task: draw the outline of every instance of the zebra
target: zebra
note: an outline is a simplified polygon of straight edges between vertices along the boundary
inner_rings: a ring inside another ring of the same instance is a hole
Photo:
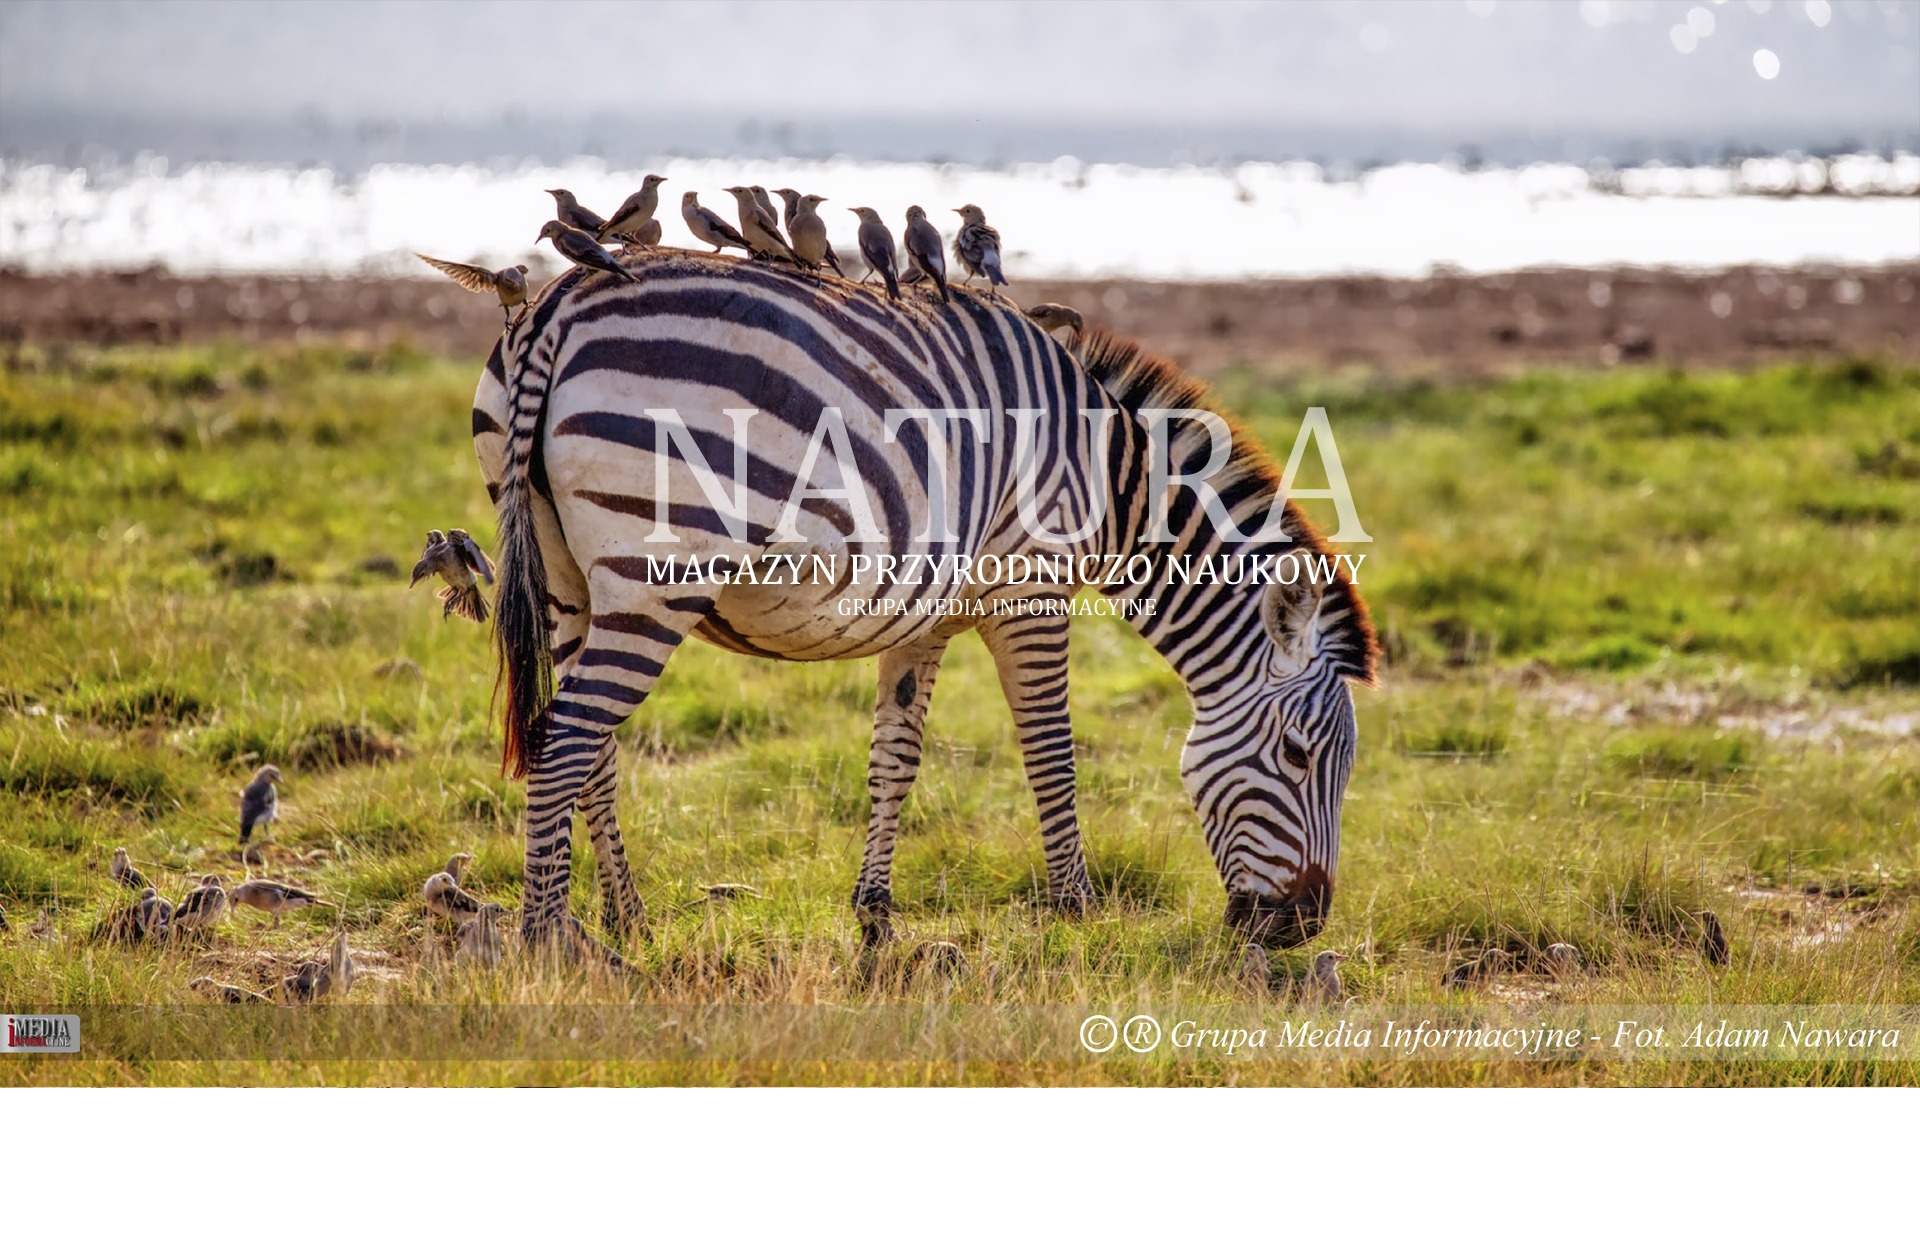
[[[1051,904],[1072,913],[1094,899],[1077,818],[1067,683],[1068,614],[1057,604],[993,604],[994,599],[1070,597],[1086,585],[1125,603],[1126,618],[1186,682],[1194,718],[1179,767],[1226,891],[1227,926],[1284,948],[1316,936],[1331,909],[1343,797],[1357,748],[1350,684],[1374,686],[1377,645],[1364,601],[1299,508],[1279,496],[1280,474],[1250,438],[1228,425],[1232,456],[1215,469],[1203,387],[1130,341],[1093,329],[1069,351],[1004,300],[955,290],[950,306],[742,260],[664,251],[628,258],[634,282],[574,270],[557,279],[494,348],[475,394],[472,437],[500,521],[499,690],[505,696],[503,772],[528,778],[522,936],[618,961],[567,910],[572,810],[581,808],[596,856],[603,929],[619,937],[647,930],[616,817],[615,729],[645,698],[687,635],[739,653],[792,661],[878,657],[865,851],[851,900],[866,945],[891,937],[891,870],[902,805],[920,766],[924,724],[945,648],[960,632],[978,632],[994,658],[1037,807]],[[1292,556],[1294,579],[1232,585],[1169,582],[1167,560],[1278,564]],[[989,582],[959,558],[1007,557],[999,577],[1022,555],[1073,559],[1056,584]],[[1188,484],[1155,482],[1148,412],[1160,416],[1170,464],[1216,492],[1209,505]],[[855,560],[919,552],[953,565],[851,579]],[[937,425],[883,421],[889,409],[974,409]],[[1285,541],[1250,541],[1270,511],[1283,512]],[[863,493],[827,484],[836,452]],[[698,561],[676,581],[658,567],[662,556]],[[764,585],[751,561],[795,580]],[[1159,499],[1165,527],[1143,542]]]

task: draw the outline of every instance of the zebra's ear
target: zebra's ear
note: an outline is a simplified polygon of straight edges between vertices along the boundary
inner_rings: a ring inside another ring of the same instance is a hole
[[[1290,583],[1277,580],[1270,581],[1261,594],[1260,611],[1261,624],[1278,649],[1274,670],[1288,677],[1304,669],[1318,648],[1320,612],[1325,594],[1325,582],[1310,573],[1308,565],[1287,566],[1297,571],[1296,580]],[[1290,554],[1303,559],[1307,553],[1297,551]]]

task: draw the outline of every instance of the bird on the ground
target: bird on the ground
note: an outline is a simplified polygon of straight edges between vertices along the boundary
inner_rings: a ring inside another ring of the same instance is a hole
[[[239,986],[225,983],[203,976],[190,981],[188,986],[191,990],[209,993],[218,1000],[227,1004],[267,1003],[272,1000],[268,995]]]
[[[135,909],[135,919],[138,939],[161,938],[167,936],[171,928],[174,908],[172,903],[159,896],[154,888],[149,885],[143,891],[141,899]]]
[[[713,253],[717,254],[730,247],[752,252],[752,247],[742,234],[715,212],[699,205],[696,191],[689,190],[682,195],[682,219],[696,239],[714,247]]]
[[[1507,951],[1492,947],[1475,959],[1461,964],[1449,972],[1443,981],[1443,988],[1449,990],[1456,988],[1476,980],[1480,980],[1509,969],[1513,957]]]
[[[478,265],[448,261],[416,253],[417,257],[440,271],[469,291],[477,293],[492,293],[498,298],[510,323],[514,307],[524,307],[529,302],[528,267],[518,264],[496,271]]]
[[[921,271],[934,279],[941,300],[944,304],[949,301],[946,277],[945,246],[939,232],[927,219],[924,209],[917,205],[908,207],[904,243],[907,254]]]
[[[606,221],[594,212],[579,205],[573,193],[565,189],[548,189],[549,194],[554,197],[556,205],[555,219],[565,226],[592,236],[600,232],[605,227]]]
[[[817,209],[827,199],[810,194],[799,198],[798,206],[790,214],[787,221],[793,252],[804,263],[817,269],[823,262],[832,267],[836,273],[844,275],[836,254],[828,238],[828,230]],[[782,189],[783,195],[791,191]]]
[[[261,843],[265,843],[277,818],[278,795],[276,785],[283,782],[283,776],[276,766],[268,763],[257,770],[241,793],[240,810],[240,838],[243,848],[250,845],[254,828],[259,827],[264,832]]]
[[[1302,1001],[1310,1003],[1338,1004],[1344,999],[1344,986],[1337,969],[1339,963],[1347,960],[1349,956],[1327,949],[1316,955],[1302,984]]]
[[[494,567],[483,551],[464,530],[454,529],[443,535],[439,530],[430,530],[420,559],[413,569],[409,589],[428,575],[438,575],[447,585],[437,593],[443,602],[443,620],[454,612],[484,625],[488,615],[488,606],[475,577],[491,585],[496,581]]]
[[[647,225],[654,223],[659,199],[658,188],[667,178],[649,173],[644,179],[641,189],[626,199],[595,235],[599,242],[604,243],[611,237],[625,237],[648,245],[642,238]]]
[[[975,204],[970,203],[955,210],[963,218],[963,225],[954,243],[954,253],[967,269],[970,277],[984,274],[995,288],[1006,283],[1001,267],[1001,239],[999,233],[986,223],[983,210]]]
[[[895,242],[892,233],[876,211],[869,207],[854,207],[849,210],[858,216],[861,224],[857,237],[863,257],[870,270],[869,274],[877,271],[883,278],[889,297],[897,300],[900,295]]]
[[[1566,974],[1579,971],[1583,962],[1581,954],[1575,946],[1564,942],[1556,942],[1548,945],[1543,952],[1548,969],[1557,974]]]
[[[218,874],[210,874],[203,877],[202,882],[181,899],[174,911],[173,923],[176,931],[195,931],[212,928],[226,912],[228,907],[228,895]]]
[[[229,905],[241,906],[273,915],[273,927],[278,928],[281,915],[288,911],[315,907],[333,908],[312,893],[280,883],[263,880],[248,880],[228,892]]]
[[[433,873],[422,888],[423,899],[430,913],[435,916],[450,919],[457,924],[466,922],[482,910],[482,903],[471,893],[459,887],[452,877],[445,870]]]
[[[1248,987],[1259,993],[1268,993],[1270,985],[1270,962],[1266,949],[1259,942],[1247,942],[1243,947],[1241,962],[1241,979]]]
[[[707,901],[716,901],[746,899],[766,899],[765,895],[750,885],[739,883],[718,883],[712,885],[698,886]]]
[[[1080,312],[1072,307],[1054,303],[1041,303],[1024,312],[1045,331],[1051,333],[1067,327],[1077,337],[1083,330],[1083,318]]]
[[[909,957],[908,966],[916,972],[929,969],[949,977],[963,975],[967,968],[966,956],[963,949],[954,942],[941,940],[923,942],[916,946]]]
[[[466,865],[474,860],[474,854],[459,851],[451,856],[443,869],[449,877],[458,883]]]
[[[115,849],[110,862],[110,872],[113,879],[122,886],[133,889],[139,889],[148,885],[149,879],[134,865],[125,847]]]
[[[349,949],[346,930],[342,928],[337,934],[332,944],[329,959],[324,969],[324,992],[343,998],[349,993],[356,976],[356,968]]]
[[[1717,915],[1712,910],[1703,910],[1698,913],[1702,928],[1702,947],[1704,955],[1711,964],[1718,966],[1728,964],[1730,957],[1729,945]]]
[[[501,957],[501,940],[497,921],[506,908],[496,903],[488,903],[481,906],[475,916],[459,927],[457,934],[456,960],[474,963],[487,967],[497,965]]]
[[[750,187],[733,186],[726,189],[736,200],[741,234],[755,254],[789,262],[797,261],[780,233],[778,221],[768,208],[761,205]]]
[[[557,220],[548,220],[535,240],[551,240],[556,251],[569,261],[586,269],[607,272],[631,281],[636,278],[588,233],[568,226]]]
[[[308,961],[301,964],[296,974],[286,977],[282,982],[282,992],[289,1003],[311,1003],[327,991],[325,965],[317,961]]]

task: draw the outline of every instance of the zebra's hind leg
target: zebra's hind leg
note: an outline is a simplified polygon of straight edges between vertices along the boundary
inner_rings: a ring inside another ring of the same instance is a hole
[[[617,598],[621,591],[601,591],[596,582],[588,637],[561,680],[542,718],[541,736],[527,788],[527,840],[523,888],[521,935],[530,947],[559,946],[570,954],[596,957],[620,967],[624,961],[592,940],[569,910],[572,811],[615,728],[644,700],[675,647],[712,605],[709,598],[675,599],[671,610],[663,599],[641,602],[655,613],[600,610],[634,606]]]
[[[616,810],[618,779],[617,741],[609,734],[582,791],[579,806],[586,820],[596,857],[596,869],[602,905],[602,929],[618,938],[637,931],[646,935],[648,928],[645,906],[637,892],[623,846]]]
[[[920,763],[924,728],[934,683],[949,639],[937,637],[890,649],[879,655],[878,690],[868,772],[870,813],[864,858],[852,901],[864,948],[873,949],[891,938],[891,865],[897,841],[900,809],[915,780]]]
[[[1077,819],[1074,757],[1068,699],[1068,618],[1063,615],[1029,615],[993,619],[980,624],[980,633],[994,658],[1001,685],[1012,713],[1030,787],[1035,797],[1045,850],[1049,897],[1056,908],[1078,914],[1091,906],[1093,894]]]

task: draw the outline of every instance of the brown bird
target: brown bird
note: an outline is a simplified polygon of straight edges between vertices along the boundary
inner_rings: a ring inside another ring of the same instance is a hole
[[[909,966],[915,971],[930,969],[948,977],[963,975],[967,967],[965,954],[962,948],[954,942],[940,940],[923,942],[916,946],[909,958]]]
[[[698,886],[708,901],[717,901],[743,899],[766,899],[763,893],[749,885],[738,883],[719,883],[714,885]]]
[[[1083,330],[1083,318],[1080,312],[1072,307],[1054,303],[1042,303],[1028,309],[1025,313],[1046,332],[1052,333],[1064,328],[1070,329],[1072,334],[1077,337]]]
[[[409,589],[428,575],[437,575],[448,584],[437,593],[443,602],[443,619],[455,612],[484,625],[488,615],[487,603],[476,581],[476,577],[490,585],[495,582],[495,570],[489,558],[465,531],[456,528],[443,535],[439,530],[428,530],[426,545],[412,572]]]
[[[529,303],[528,268],[524,265],[515,265],[496,271],[474,264],[453,262],[415,253],[417,257],[442,272],[468,291],[479,293],[494,293],[500,302],[510,323],[514,307],[525,307]]]
[[[565,189],[549,189],[548,193],[554,197],[556,204],[555,219],[565,226],[592,236],[603,230],[607,222],[595,213],[579,205],[573,193]]]
[[[497,966],[502,954],[502,947],[498,921],[505,908],[497,903],[488,903],[481,906],[475,916],[458,928],[457,937],[456,961],[470,962],[486,967]]]
[[[756,255],[789,262],[797,261],[780,233],[778,220],[767,207],[763,207],[755,196],[753,188],[744,186],[733,186],[724,190],[734,195],[740,223],[740,232]]]
[[[325,965],[317,961],[309,961],[301,964],[296,974],[285,978],[281,985],[283,994],[289,1003],[311,1003],[327,992]]]
[[[483,904],[474,895],[459,887],[451,875],[443,870],[433,874],[423,887],[423,899],[430,913],[436,917],[447,918],[457,924],[464,923],[480,912]]]
[[[1543,952],[1548,969],[1556,974],[1563,975],[1577,972],[1582,969],[1583,959],[1577,948],[1565,942],[1557,942],[1548,945]]]
[[[995,287],[1007,284],[1001,269],[1001,239],[999,233],[986,223],[983,210],[976,205],[970,203],[955,210],[963,219],[963,225],[954,242],[954,253],[966,268],[969,278],[984,274]]]
[[[713,253],[717,254],[730,247],[752,252],[752,247],[742,234],[715,212],[699,205],[697,191],[689,190],[682,195],[682,220],[696,239],[714,247]]]
[[[443,869],[448,876],[457,884],[466,865],[474,860],[474,854],[459,851],[451,856]]]
[[[143,891],[141,899],[135,909],[135,920],[138,939],[157,939],[166,937],[171,930],[174,908],[172,903],[159,896],[154,888],[149,885]]]
[[[895,242],[891,231],[875,210],[868,207],[854,207],[849,210],[858,216],[861,222],[857,237],[863,258],[869,267],[869,275],[876,271],[882,276],[889,298],[897,300],[900,294]]]
[[[550,220],[543,227],[535,240],[549,240],[563,258],[588,270],[595,270],[617,275],[630,281],[635,279],[631,272],[608,252],[587,232],[570,227],[558,220]]]
[[[201,884],[183,897],[174,911],[173,923],[176,931],[196,931],[212,928],[228,910],[228,895],[218,874],[209,874],[203,877]]]
[[[1712,910],[1702,910],[1699,914],[1702,931],[1702,947],[1704,955],[1711,964],[1718,966],[1726,965],[1730,959],[1729,945],[1717,915]]]
[[[945,246],[939,232],[927,219],[924,209],[916,204],[907,209],[907,224],[904,236],[904,245],[908,255],[921,272],[933,277],[942,303],[949,302],[946,275]]]
[[[1339,963],[1347,960],[1349,956],[1327,949],[1316,955],[1302,984],[1301,1001],[1311,1004],[1340,1004],[1344,998],[1344,986],[1336,968]]]
[[[1270,991],[1270,961],[1266,950],[1259,942],[1248,942],[1243,946],[1241,964],[1241,978],[1244,984],[1257,993],[1264,994]]]
[[[1486,951],[1478,958],[1455,967],[1443,980],[1443,989],[1451,990],[1476,980],[1480,980],[1509,969],[1512,959],[1509,953],[1501,949],[1493,948]]]
[[[272,999],[268,995],[238,986],[220,982],[211,977],[199,977],[189,982],[189,989],[210,993],[216,1000],[229,1004],[270,1003]]]
[[[281,915],[287,911],[309,908],[335,908],[309,892],[280,883],[264,880],[250,880],[237,886],[228,893],[230,905],[241,906],[272,915],[274,929],[279,927]]]
[[[660,184],[666,182],[666,177],[650,174],[645,176],[640,190],[629,196],[595,234],[602,244],[612,237],[625,237],[643,244],[658,243],[658,230],[656,226],[654,243],[642,240],[646,227],[657,222],[655,216],[658,206]]]
[[[256,826],[269,835],[272,824],[277,820],[277,784],[284,782],[281,773],[276,766],[269,764],[257,770],[241,793],[240,814],[240,838],[243,847],[250,845],[252,832]],[[262,835],[262,843],[266,843],[266,835]]]
[[[116,848],[111,858],[110,869],[111,876],[117,883],[132,889],[139,889],[147,886],[150,881],[132,862],[125,847]]]
[[[790,207],[786,221],[793,251],[801,261],[817,269],[823,263],[832,267],[836,273],[844,275],[836,254],[828,238],[828,230],[817,209],[827,199],[810,194],[799,198],[797,206]],[[779,191],[784,196],[793,190],[784,189]]]
[[[347,933],[343,927],[334,938],[323,976],[323,994],[330,994],[343,998],[349,993],[356,976],[356,968],[348,947]]]

